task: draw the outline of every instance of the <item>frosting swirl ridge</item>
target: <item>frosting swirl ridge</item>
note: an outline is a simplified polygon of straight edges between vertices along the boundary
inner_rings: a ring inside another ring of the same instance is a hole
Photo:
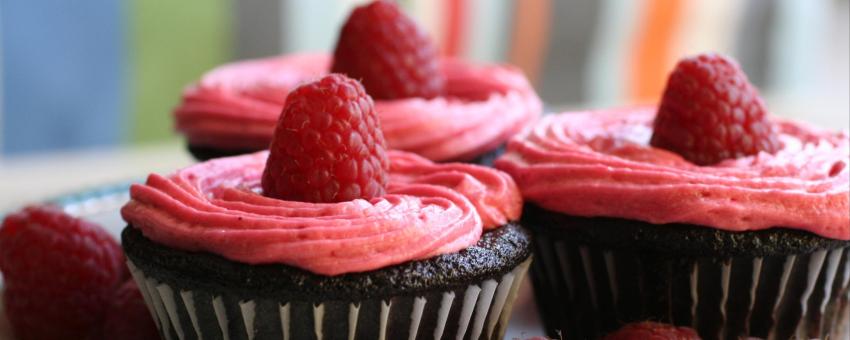
[[[724,161],[710,166],[696,166],[674,153],[648,145],[655,113],[654,106],[602,111],[566,113],[543,117],[539,122],[509,142],[507,153],[495,162],[494,166],[513,175],[525,199],[547,209],[577,216],[629,218],[656,224],[689,223],[731,231],[743,231],[782,227],[804,230],[832,239],[850,240],[850,139],[847,132],[826,132],[794,122],[774,119],[774,127],[783,147],[775,154],[761,153],[757,155]]]
[[[521,71],[510,66],[494,65],[475,65],[455,59],[443,59],[440,67],[446,78],[446,95],[432,99],[413,98],[394,100],[376,100],[375,104],[387,142],[391,148],[414,152],[436,161],[469,160],[497,147],[536,119],[542,111],[542,103]],[[302,83],[328,72],[331,56],[324,54],[298,54],[270,58],[244,61],[224,65],[208,73],[196,84],[185,90],[182,101],[174,111],[177,130],[184,134],[191,144],[236,150],[245,149],[261,150],[268,146],[287,93]]]
[[[239,62],[223,65],[207,73],[195,84],[184,90],[182,101],[174,110],[176,129],[185,135],[190,144],[236,150],[250,149],[261,150],[267,148],[270,142],[277,119],[283,107],[287,94],[300,84],[314,79],[326,73],[330,60],[327,56],[319,54],[296,54],[283,57]]]
[[[232,260],[250,264],[279,263],[298,267],[318,274],[331,275],[372,270],[395,264],[459,251],[476,243],[484,230],[498,227],[519,217],[522,203],[518,188],[508,175],[496,170],[468,164],[436,164],[418,156],[398,151],[388,151],[391,162],[391,179],[387,195],[378,198],[335,203],[311,203],[277,200],[260,195],[260,179],[269,153],[265,151],[242,156],[217,159],[188,167],[168,176],[150,175],[145,184],[132,185],[131,200],[121,211],[126,221],[154,241],[183,250],[211,252]]]

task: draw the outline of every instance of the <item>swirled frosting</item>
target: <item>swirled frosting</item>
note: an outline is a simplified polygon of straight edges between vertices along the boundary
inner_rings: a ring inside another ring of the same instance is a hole
[[[476,243],[484,230],[498,227],[519,217],[523,203],[518,188],[508,175],[494,169],[459,163],[437,164],[413,154],[397,151],[388,152],[391,161],[390,182],[387,195],[375,199],[323,204],[278,200],[260,195],[260,179],[269,153],[264,151],[242,156],[216,159],[180,170],[169,176],[150,175],[145,184],[133,185],[130,190],[131,201],[120,210],[125,220],[151,240],[177,249],[211,252],[232,260],[250,264],[280,263],[297,267],[319,274],[330,275],[373,270],[395,264],[459,251]]]
[[[376,109],[380,117],[384,134],[391,148],[413,152],[435,161],[469,160],[497,147],[535,120],[542,111],[541,101],[522,73],[513,67],[497,65],[476,66],[454,59],[443,59],[440,70],[446,75],[446,96],[430,99],[414,98],[376,102]],[[258,150],[267,148],[288,92],[300,84],[329,71],[330,56],[322,54],[302,54],[238,62],[222,66],[205,75],[199,82],[185,90],[182,101],[174,111],[177,129],[186,136],[190,144],[233,150],[251,149]]]
[[[724,161],[711,166],[697,166],[671,152],[648,145],[656,108],[647,107],[605,111],[567,113],[547,116],[509,142],[507,153],[495,162],[495,166],[513,175],[525,199],[546,209],[572,215],[590,217],[613,217],[639,220],[654,224],[689,223],[731,231],[743,231],[782,227],[808,231],[827,238],[843,240],[850,240],[850,173],[848,169],[850,150],[847,132],[825,132],[790,121],[774,120],[775,129],[783,147],[775,154],[761,153],[757,155]]]

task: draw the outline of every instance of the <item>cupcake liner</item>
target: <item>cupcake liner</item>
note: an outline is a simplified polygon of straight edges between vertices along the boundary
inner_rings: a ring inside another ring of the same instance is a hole
[[[537,236],[531,278],[544,322],[551,336],[573,339],[595,338],[618,328],[624,323],[647,320],[666,322],[695,328],[704,339],[737,339],[745,335],[769,339],[814,338],[847,339],[850,335],[850,248],[825,249],[809,253],[784,256],[737,256],[722,258],[683,256],[655,251],[633,250],[620,250]]]
[[[180,290],[176,282],[166,282],[146,273],[128,259],[128,265],[161,334],[165,340],[206,339],[237,340],[283,339],[288,340],[313,339],[502,339],[517,293],[531,262],[529,258],[498,279],[489,279],[457,290],[426,292],[420,295],[391,297],[358,301],[282,301],[252,297],[244,298],[225,291],[193,290]]]

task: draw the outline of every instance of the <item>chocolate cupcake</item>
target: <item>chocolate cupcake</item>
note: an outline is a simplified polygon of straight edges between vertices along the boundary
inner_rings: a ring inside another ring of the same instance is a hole
[[[182,100],[173,112],[177,130],[186,137],[190,153],[200,160],[267,150],[287,93],[301,83],[313,80],[332,71],[362,80],[375,103],[389,148],[412,152],[438,162],[455,161],[488,164],[500,153],[506,141],[534,121],[542,113],[542,103],[533,88],[520,70],[508,65],[480,64],[449,58],[439,58],[433,45],[426,33],[389,1],[377,1],[355,9],[342,31],[335,54],[299,54],[243,61],[221,66],[204,75],[200,81],[185,90]],[[372,43],[352,47],[350,41],[359,42],[365,34]],[[398,60],[416,63],[407,65]],[[372,19],[377,14],[381,19]]]
[[[504,333],[516,293],[530,262],[530,234],[514,222],[519,218],[522,206],[519,190],[509,176],[497,170],[469,164],[453,163],[437,164],[411,153],[383,150],[384,144],[370,99],[356,82],[335,74],[291,92],[269,151],[208,161],[178,171],[169,176],[151,175],[145,184],[131,187],[131,200],[121,211],[128,224],[121,237],[131,272],[136,279],[165,339],[500,339]]]
[[[507,153],[494,164],[515,178],[527,203],[522,223],[531,229],[535,239],[535,263],[531,266],[535,295],[547,330],[553,337],[558,331],[570,338],[595,338],[631,321],[653,320],[695,328],[703,339],[737,339],[743,337],[786,338],[847,338],[850,323],[850,211],[848,210],[848,134],[822,131],[789,121],[766,118],[770,138],[775,138],[775,149],[699,166],[700,160],[710,159],[699,148],[701,141],[684,146],[687,159],[649,142],[667,128],[656,118],[656,111],[670,113],[668,98],[675,90],[668,88],[660,109],[654,107],[570,113],[546,116],[530,130],[509,143]],[[689,102],[708,108],[711,104],[701,102],[712,96],[700,97]],[[690,127],[682,125],[677,133],[686,141]],[[692,119],[715,113],[706,110],[689,116]],[[708,121],[697,127],[711,133]],[[714,124],[723,124],[724,116],[714,117]],[[697,80],[688,89],[701,90]],[[751,96],[750,88],[738,92]],[[744,122],[746,131],[757,131]],[[748,113],[749,120],[762,118]],[[774,141],[761,144],[770,149]]]

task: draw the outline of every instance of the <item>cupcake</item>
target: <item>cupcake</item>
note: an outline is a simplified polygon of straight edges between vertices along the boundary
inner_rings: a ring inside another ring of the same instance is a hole
[[[129,226],[122,233],[122,244],[132,271],[165,339],[501,339],[518,290],[530,262],[530,234],[516,223],[523,205],[518,188],[506,173],[476,165],[457,163],[437,163],[404,151],[387,151],[371,99],[357,82],[335,73],[290,92],[268,151],[211,160],[182,169],[168,176],[151,175],[145,183],[131,187],[131,200],[121,211]]]
[[[478,64],[451,58],[440,58],[428,35],[400,10],[394,2],[377,1],[355,9],[341,30],[334,54],[300,54],[237,62],[214,69],[185,91],[182,100],[174,111],[177,130],[187,138],[189,151],[200,160],[267,149],[287,92],[298,85],[332,71],[360,80],[374,100],[389,148],[416,153],[434,161],[462,161],[476,163],[490,163],[507,140],[537,118],[542,110],[541,101],[521,71],[511,66]]]
[[[527,203],[521,222],[535,234],[535,258],[531,276],[538,305],[549,333],[563,332],[566,338],[595,338],[618,328],[624,323],[649,320],[696,328],[703,339],[772,338],[847,338],[850,321],[850,224],[848,159],[850,141],[846,132],[829,132],[768,116],[759,94],[736,64],[725,57],[708,54],[682,60],[670,76],[660,106],[557,114],[546,117],[508,144],[507,151],[494,165],[514,177]]]

